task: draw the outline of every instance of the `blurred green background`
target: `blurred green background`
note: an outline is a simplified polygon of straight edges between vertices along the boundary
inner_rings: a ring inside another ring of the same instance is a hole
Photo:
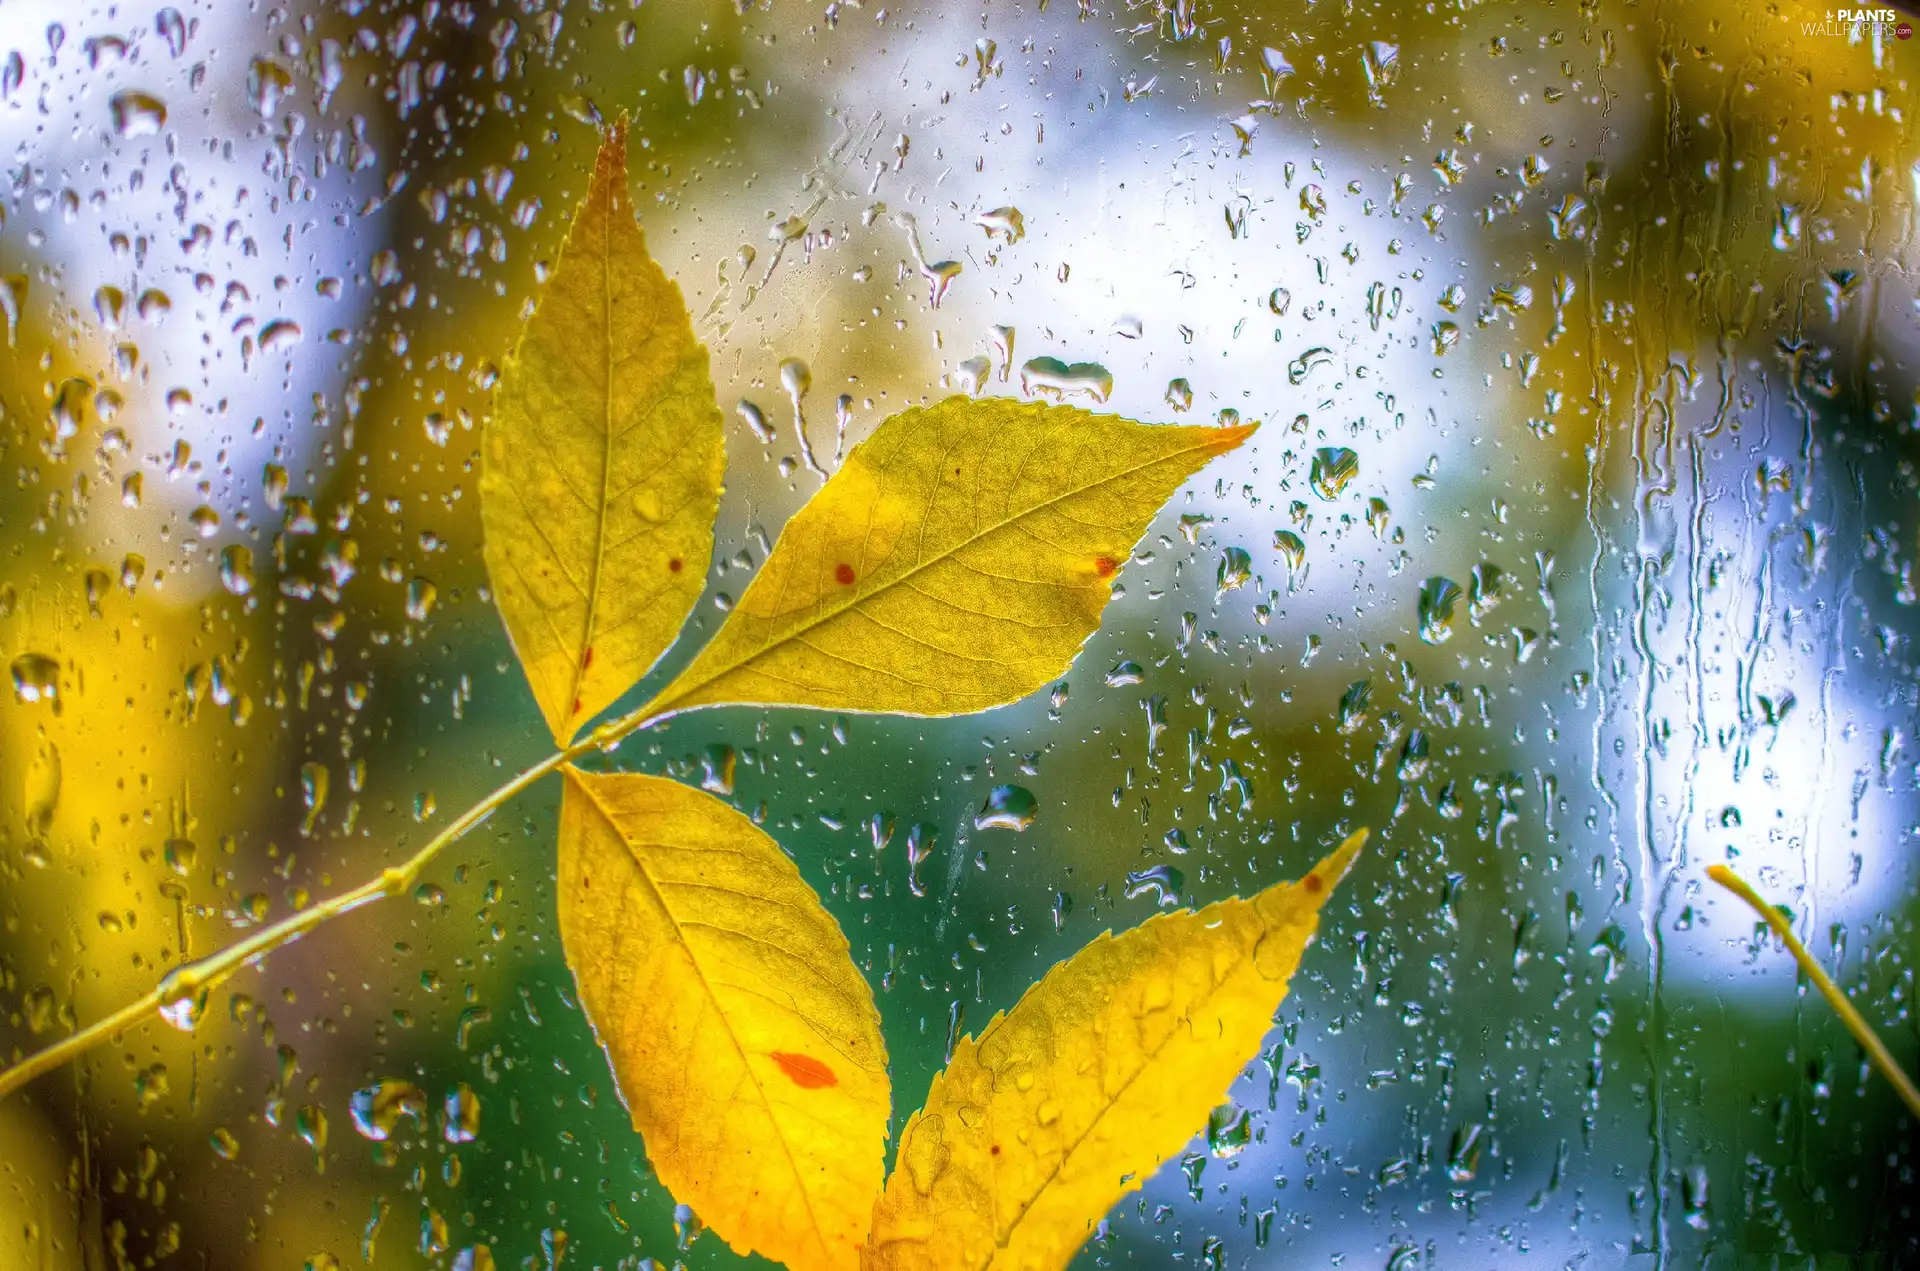
[[[1030,358],[1099,363],[1114,382],[1103,408],[1150,421],[1234,412],[1265,427],[1173,500],[1122,575],[1124,594],[1058,689],[989,715],[937,721],[719,709],[627,740],[607,763],[719,786],[778,837],[845,927],[883,1011],[901,1124],[946,1051],[1097,932],[1293,876],[1351,827],[1376,830],[1234,1100],[1251,1115],[1246,1149],[1196,1143],[1113,1216],[1079,1265],[1894,1267],[1918,1258],[1913,1122],[1744,908],[1705,885],[1705,865],[1728,860],[1779,903],[1911,1071],[1916,1066],[1915,309],[1914,46],[1889,24],[1837,25],[1801,5],[1093,3],[485,2],[108,5],[12,0],[0,7],[0,270],[9,348],[0,362],[0,633],[17,692],[0,717],[0,1057],[23,1055],[139,993],[170,965],[376,873],[544,750],[545,733],[487,595],[475,499],[487,389],[584,189],[601,119],[632,113],[636,205],[711,350],[731,464],[708,596],[654,686],[711,631],[817,480],[797,464],[796,409],[825,461],[902,406],[964,390],[1017,395]],[[654,1180],[579,1009],[556,941],[550,783],[451,849],[415,896],[345,917],[222,986],[191,1033],[153,1021],[0,1104],[0,1268],[423,1268],[721,1266],[739,1262]],[[419,1086],[427,1111],[375,1142],[356,1129],[352,1095],[386,1080]],[[973,825],[995,784],[1031,790],[1039,813],[1025,832]],[[448,1099],[478,1101],[478,1136],[448,1133]],[[811,370],[797,408],[779,377],[789,357]]]

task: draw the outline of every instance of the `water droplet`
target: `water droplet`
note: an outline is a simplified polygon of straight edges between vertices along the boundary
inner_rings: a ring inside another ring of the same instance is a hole
[[[295,1134],[311,1147],[317,1158],[323,1153],[328,1141],[329,1122],[324,1110],[316,1105],[308,1104],[301,1107],[296,1114],[294,1124]]]
[[[1238,547],[1229,547],[1224,550],[1217,569],[1217,579],[1216,598],[1220,595],[1243,586],[1251,579],[1252,573],[1250,556],[1245,550]]]
[[[162,99],[150,93],[129,89],[114,94],[110,99],[109,106],[115,130],[122,137],[134,137],[158,134],[167,122],[167,107]]]
[[[960,363],[952,374],[952,385],[967,396],[978,396],[990,378],[992,364],[987,355],[977,355]]]
[[[104,285],[95,290],[93,305],[97,319],[104,329],[109,331],[118,330],[124,320],[127,301],[124,291],[116,287]]]
[[[1183,412],[1190,408],[1193,400],[1193,391],[1190,382],[1184,378],[1176,378],[1169,381],[1165,395],[1165,401],[1175,411]]]
[[[1027,361],[1021,368],[1022,391],[1028,396],[1044,396],[1059,400],[1069,395],[1084,394],[1096,402],[1105,402],[1113,390],[1113,377],[1106,368],[1096,363],[1066,363],[1051,357],[1039,357]]]
[[[1477,625],[1497,607],[1504,595],[1505,573],[1496,566],[1483,562],[1474,566],[1470,574],[1469,591],[1469,610],[1470,620]]]
[[[1458,1183],[1471,1181],[1477,1176],[1485,1131],[1485,1127],[1478,1123],[1466,1123],[1456,1128],[1452,1138],[1447,1163],[1447,1174],[1450,1181]]]
[[[1323,347],[1315,347],[1307,350],[1288,364],[1288,381],[1295,386],[1301,385],[1313,371],[1333,363],[1335,359],[1330,349]]]
[[[771,444],[775,435],[775,429],[767,420],[761,408],[751,401],[743,397],[736,404],[735,410],[762,444]]]
[[[163,861],[171,871],[178,876],[185,877],[190,874],[197,860],[197,846],[192,840],[179,837],[166,839],[163,849]]]
[[[1363,63],[1371,97],[1376,102],[1380,101],[1379,91],[1393,84],[1398,75],[1398,45],[1383,41],[1370,41],[1363,50]]]
[[[1007,206],[976,214],[974,223],[983,228],[990,240],[998,236],[1008,245],[1018,242],[1025,234],[1023,215],[1017,207]]]
[[[1125,875],[1125,895],[1129,900],[1152,894],[1159,906],[1178,905],[1184,881],[1184,874],[1173,866],[1161,864]]]
[[[43,1033],[53,1026],[56,1016],[57,1001],[54,991],[50,986],[42,984],[28,992],[24,1001],[27,1027],[31,1034],[36,1035]]]
[[[37,840],[44,839],[52,825],[62,790],[63,768],[59,750],[52,740],[42,740],[36,748],[25,772],[23,793],[24,817],[29,835]]]
[[[60,668],[58,660],[43,654],[30,652],[16,657],[10,665],[16,700],[23,703],[49,702],[58,707]]]
[[[1296,533],[1286,530],[1279,530],[1274,533],[1273,546],[1281,555],[1288,567],[1290,576],[1297,576],[1305,561],[1306,545],[1303,539]]]
[[[1037,815],[1037,799],[1028,789],[1014,785],[998,785],[991,789],[984,805],[974,818],[973,824],[976,830],[1001,829],[1024,831],[1032,825]]]
[[[1432,576],[1423,583],[1418,600],[1418,628],[1420,639],[1431,645],[1443,644],[1452,637],[1456,604],[1461,596],[1461,590],[1457,583],[1443,576]]]
[[[177,58],[181,56],[186,46],[188,36],[187,25],[179,11],[171,6],[160,10],[155,16],[155,29],[165,42],[171,56]]]
[[[294,346],[303,339],[303,331],[299,324],[289,319],[281,318],[269,321],[261,328],[258,338],[258,345],[262,351],[275,351]]]
[[[497,1271],[497,1265],[489,1245],[479,1244],[462,1249],[455,1255],[452,1265],[452,1271]],[[612,1209],[612,1201],[605,1202],[609,1213],[617,1219],[617,1211]]]
[[[389,1078],[353,1092],[350,1098],[350,1113],[356,1132],[370,1141],[386,1141],[393,1135],[403,1118],[410,1118],[418,1124],[424,1124],[427,1111],[427,1095],[419,1086],[401,1079]]]
[[[1106,674],[1104,682],[1109,687],[1119,687],[1143,683],[1144,673],[1139,664],[1130,660],[1121,660]]]
[[[8,347],[16,347],[18,326],[23,315],[29,283],[27,276],[22,274],[0,276],[0,314],[4,314]]]
[[[1338,729],[1343,734],[1350,734],[1357,731],[1365,725],[1371,717],[1371,681],[1365,679],[1352,682],[1343,695],[1338,706]]]
[[[1550,232],[1555,239],[1565,239],[1576,237],[1580,231],[1575,224],[1587,208],[1586,201],[1570,193],[1563,196],[1557,205],[1549,208]]]
[[[283,99],[292,92],[294,85],[293,74],[283,65],[271,57],[256,57],[250,62],[247,79],[247,93],[256,111],[264,118],[273,118]]]
[[[560,95],[559,103],[564,113],[579,122],[595,128],[604,127],[605,120],[596,103],[590,98],[582,94],[568,93]]]
[[[431,614],[437,599],[437,586],[430,580],[423,577],[414,577],[408,584],[405,605],[405,611],[408,618],[416,622],[424,622]]]
[[[328,768],[315,760],[301,764],[300,781],[303,802],[306,812],[301,829],[302,836],[310,836],[318,820],[325,808],[329,792],[330,776]]]
[[[1311,464],[1310,483],[1318,496],[1327,501],[1336,500],[1347,486],[1359,473],[1358,455],[1353,451],[1343,447],[1325,447],[1316,451]]]
[[[702,767],[701,788],[728,797],[734,792],[737,761],[737,754],[733,747],[721,742],[707,747],[701,758]]]
[[[478,1137],[480,1127],[481,1105],[479,1098],[470,1086],[462,1082],[447,1094],[444,1103],[444,1138],[451,1143],[471,1142]]]
[[[209,1136],[209,1143],[215,1154],[223,1160],[231,1161],[237,1159],[240,1149],[238,1141],[230,1131],[222,1126],[214,1129]]]
[[[931,308],[938,309],[951,283],[963,270],[962,262],[948,260],[930,263],[923,266],[921,271],[929,286],[929,302]]]
[[[1282,287],[1276,287],[1270,293],[1268,299],[1268,305],[1271,312],[1276,316],[1284,316],[1289,308],[1291,297],[1289,289]]]
[[[136,312],[141,319],[151,325],[157,325],[166,317],[172,307],[170,298],[165,292],[151,288],[143,291],[137,299],[135,304]]]
[[[1217,1159],[1230,1159],[1240,1154],[1251,1141],[1250,1112],[1231,1103],[1216,1106],[1210,1113],[1207,1128],[1207,1142],[1210,1153]]]
[[[182,1032],[192,1033],[205,1014],[210,994],[210,986],[203,986],[197,990],[186,993],[162,1004],[158,1009],[159,1014],[169,1025]]]
[[[1803,231],[1803,217],[1801,209],[1796,205],[1782,203],[1777,205],[1771,237],[1772,246],[1779,251],[1793,251],[1798,249]]]
[[[244,596],[250,593],[254,585],[253,570],[253,555],[251,549],[241,544],[232,544],[222,549],[219,561],[219,575],[223,586],[231,595]]]

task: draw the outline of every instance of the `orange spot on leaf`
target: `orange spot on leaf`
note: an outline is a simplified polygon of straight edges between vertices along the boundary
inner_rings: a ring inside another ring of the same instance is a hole
[[[834,575],[837,582],[844,586],[853,584],[855,580],[855,572],[851,566],[845,563],[841,563],[836,566]]]
[[[684,565],[681,558],[676,557],[669,560],[668,565],[670,572],[677,573],[682,572]]]
[[[1096,559],[1095,568],[1098,575],[1102,578],[1110,578],[1117,572],[1118,564],[1112,557],[1102,556]]]
[[[820,1061],[808,1055],[784,1052],[771,1052],[770,1056],[779,1066],[786,1076],[802,1089],[817,1089],[836,1086],[839,1080],[832,1069]]]
[[[594,654],[592,647],[588,646],[583,652],[581,664],[581,670],[583,674],[591,668]]]
[[[1323,884],[1319,876],[1314,873],[1310,873],[1302,879],[1302,886],[1308,893],[1317,893],[1322,890]]]

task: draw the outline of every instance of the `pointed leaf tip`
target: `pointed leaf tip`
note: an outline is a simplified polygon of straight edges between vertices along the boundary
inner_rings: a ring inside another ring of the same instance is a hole
[[[704,587],[724,466],[723,423],[714,399],[706,349],[696,338],[681,292],[649,254],[627,190],[625,122],[610,125],[597,157],[589,191],[576,212],[553,273],[502,372],[485,435],[481,496],[487,570],[510,638],[556,742],[562,745],[639,680],[672,642]]]
[[[1098,625],[1118,575],[1161,506],[1203,465],[1240,444],[1256,427],[1149,425],[1062,405],[954,397],[887,418],[793,519],[719,631],[659,700],[674,711],[707,704],[802,705],[830,709],[940,716],[991,709],[1018,700],[1064,673]]]
[[[1310,876],[1317,877],[1329,892],[1342,881],[1351,868],[1370,837],[1370,828],[1362,827],[1351,834],[1319,863],[1314,868]]]
[[[1317,926],[1321,905],[1351,866],[1368,837],[1364,829],[1350,836],[1298,882],[1279,883],[1249,899],[1226,899],[1199,910],[1162,914],[1119,936],[1102,936],[1059,965],[975,1038],[964,1038],[901,1135],[895,1170],[876,1205],[861,1266],[869,1271],[1061,1271],[1105,1213],[1187,1144],[1259,1048]]]

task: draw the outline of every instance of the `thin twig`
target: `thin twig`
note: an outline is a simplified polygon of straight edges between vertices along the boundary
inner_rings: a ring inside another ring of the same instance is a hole
[[[1920,1120],[1920,1090],[1898,1064],[1872,1027],[1828,976],[1796,936],[1781,911],[1769,904],[1745,881],[1726,866],[1717,864],[1707,867],[1709,877],[1738,896],[1754,909],[1780,939],[1868,1056],[1873,1065],[1894,1087],[1912,1115]]]
[[[174,968],[145,994],[94,1023],[0,1071],[0,1099],[172,1004],[187,1002],[228,978],[234,971],[303,936],[324,923],[372,903],[410,891],[427,865],[444,849],[487,819],[501,806],[551,772],[589,752],[607,749],[635,730],[668,714],[652,703],[619,717],[519,773],[451,822],[408,859],[355,888],[312,905],[217,952]]]

